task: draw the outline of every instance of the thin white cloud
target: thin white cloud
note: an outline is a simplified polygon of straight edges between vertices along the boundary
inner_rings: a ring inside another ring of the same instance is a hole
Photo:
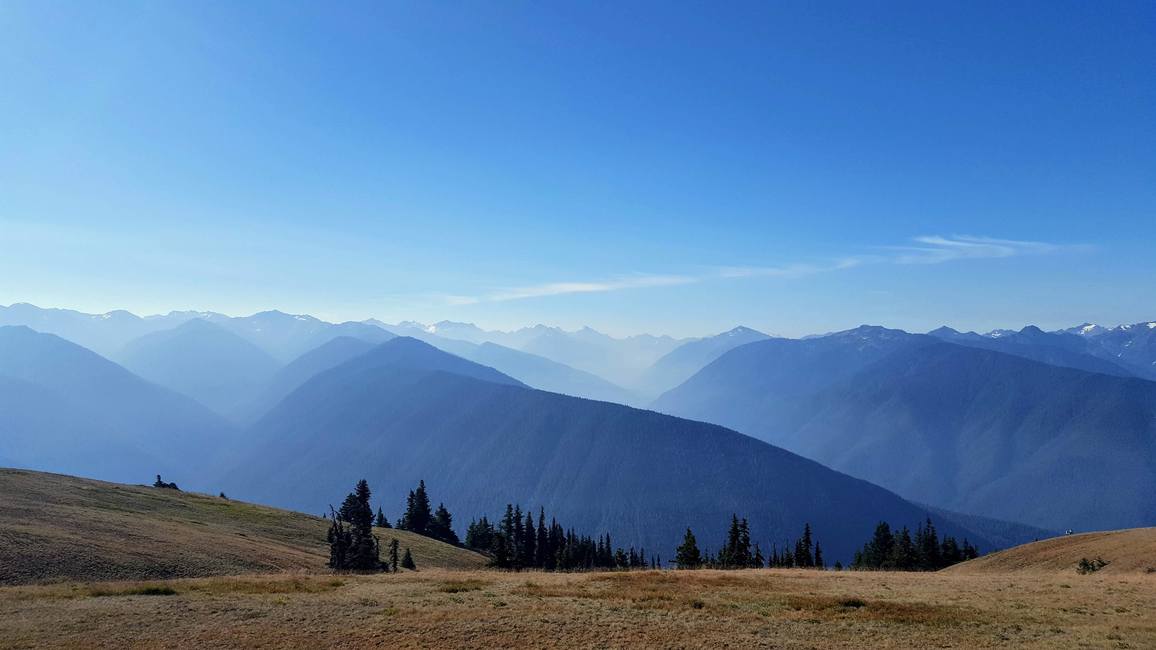
[[[605,281],[557,282],[503,289],[477,296],[445,296],[448,303],[455,305],[462,305],[489,302],[500,302],[570,294],[599,293],[633,289],[682,285],[701,281],[698,277],[670,275],[635,275]]]
[[[755,267],[724,267],[718,271],[717,277],[726,278],[768,277],[789,278],[797,278],[851,268],[863,264],[868,258],[847,257],[827,264],[796,264],[781,266]]]
[[[1017,256],[1046,254],[1085,248],[1084,246],[1067,246],[1045,242],[1001,239],[958,235],[949,237],[934,235],[913,238],[916,245],[889,247],[895,254],[888,260],[897,264],[935,264],[966,259],[1008,258]]]
[[[693,284],[712,280],[762,277],[792,279],[845,270],[869,264],[936,264],[958,260],[1007,258],[1024,255],[1035,255],[1090,249],[1083,245],[1063,245],[1044,242],[1014,240],[957,235],[951,236],[928,235],[913,238],[913,244],[884,247],[882,254],[850,256],[822,263],[801,263],[778,266],[721,267],[699,275],[660,275],[642,274],[600,281],[557,282],[501,289],[475,296],[451,295],[442,296],[443,301],[451,306],[510,301],[571,294],[614,292],[624,290]]]

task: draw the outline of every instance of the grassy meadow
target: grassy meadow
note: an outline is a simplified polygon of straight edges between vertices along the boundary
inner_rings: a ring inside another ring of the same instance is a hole
[[[662,647],[679,648],[968,648],[1001,647],[1056,648],[1156,648],[1156,574],[1083,575],[1068,573],[991,575],[765,570],[549,574],[435,569],[374,576],[285,574],[119,583],[77,583],[0,588],[0,648],[84,647],[348,647],[445,648],[449,647],[604,648]]]

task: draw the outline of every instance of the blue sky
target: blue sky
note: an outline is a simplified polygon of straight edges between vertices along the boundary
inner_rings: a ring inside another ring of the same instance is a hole
[[[741,324],[791,336],[871,322],[921,331],[946,323],[963,329],[1156,319],[1156,5],[1149,2],[724,3],[656,2],[237,3],[23,2],[0,2],[0,304],[22,301],[94,311],[122,308],[148,313],[193,307],[239,314],[272,308],[336,319],[453,319],[506,328],[539,322],[625,333],[706,334]]]

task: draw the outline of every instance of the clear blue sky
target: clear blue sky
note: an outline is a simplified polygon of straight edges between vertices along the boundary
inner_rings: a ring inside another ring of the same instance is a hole
[[[0,1],[0,304],[22,301],[94,311],[122,308],[148,313],[188,307],[243,314],[271,307],[336,319],[455,319],[504,328],[539,322],[631,333],[705,334],[742,324],[791,336],[871,322],[921,331],[946,322],[961,329],[1156,319],[1156,3],[1148,2],[412,2],[49,2]]]

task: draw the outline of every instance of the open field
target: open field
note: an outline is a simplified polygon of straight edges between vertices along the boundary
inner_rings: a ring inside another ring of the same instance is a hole
[[[913,647],[1156,648],[1156,575],[981,575],[869,573],[774,570],[557,574],[433,570],[374,576],[275,575],[127,583],[69,584],[0,588],[0,647],[372,647],[640,647],[909,648]]]
[[[902,648],[921,647],[1156,648],[1156,528],[1060,537],[1012,549],[937,573],[833,572],[777,570],[719,571],[658,571],[579,574],[508,573],[482,570],[482,556],[408,533],[383,531],[411,547],[420,571],[366,576],[326,573],[323,519],[209,496],[16,470],[0,470],[0,585],[0,634],[0,648],[83,647],[501,647]],[[1074,568],[1080,557],[1101,557],[1110,564],[1092,575],[1079,575]]]
[[[324,571],[328,555],[325,537],[327,523],[319,517],[193,493],[111,483],[25,470],[0,469],[0,585],[71,580],[132,580],[293,571]],[[383,543],[395,536],[403,547],[410,547],[418,567],[480,568],[486,560],[480,555],[403,531],[382,531]]]
[[[946,570],[960,574],[969,573],[1009,574],[1019,572],[1070,572],[1083,557],[1089,560],[1100,558],[1109,563],[1097,572],[1106,574],[1156,573],[1156,528],[1139,528],[1125,530],[1096,532],[1056,537],[990,554]]]

